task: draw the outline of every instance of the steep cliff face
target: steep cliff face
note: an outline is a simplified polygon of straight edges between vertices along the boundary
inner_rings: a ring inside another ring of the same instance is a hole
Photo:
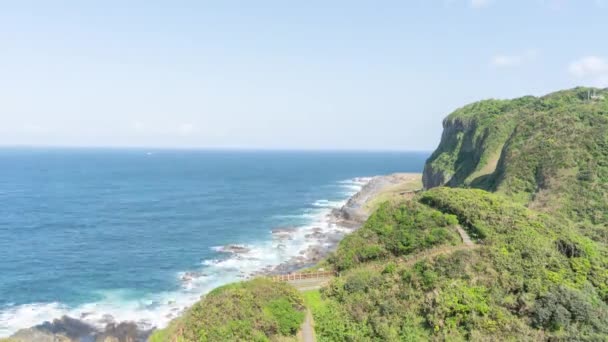
[[[608,91],[596,89],[596,96],[590,96],[590,88],[577,88],[550,94],[539,98],[529,96],[512,100],[488,100],[475,103],[456,110],[444,120],[444,132],[439,146],[426,163],[423,177],[424,185],[427,189],[443,185],[454,187],[473,187],[507,194],[515,200],[536,209],[563,214],[578,221],[588,221],[594,223],[608,223],[608,164]]]
[[[513,128],[515,119],[519,114],[512,101],[498,100],[486,100],[469,105],[457,110],[446,118],[443,123],[444,130],[439,146],[426,163],[423,177],[424,185],[427,189],[443,185],[456,186],[465,186],[482,182],[488,174],[494,172],[501,149]],[[531,97],[519,99],[517,103],[532,101]]]

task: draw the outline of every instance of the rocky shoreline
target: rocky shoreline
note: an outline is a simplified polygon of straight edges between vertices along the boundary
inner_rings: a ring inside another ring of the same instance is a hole
[[[393,174],[389,175],[372,177],[367,183],[340,208],[331,210],[326,219],[332,229],[326,230],[314,226],[304,238],[316,241],[296,256],[278,265],[266,267],[249,275],[243,275],[243,278],[290,273],[315,265],[335,249],[344,236],[358,229],[367,219],[371,213],[365,208],[366,204],[386,188],[398,184],[413,175],[409,174]],[[112,317],[108,317],[105,329],[100,329],[89,324],[80,319],[65,316],[50,322],[46,322],[31,328],[19,330],[10,337],[16,342],[135,342],[146,341],[154,329],[143,329],[135,322],[114,322]],[[293,234],[297,232],[298,228],[294,227],[273,228],[271,232],[274,240],[279,241],[293,239]],[[249,252],[248,246],[234,244],[216,248],[221,253],[240,255]],[[187,272],[182,277],[183,282],[189,281],[198,276],[197,272]]]
[[[302,269],[314,266],[320,261],[337,248],[337,246],[344,236],[360,228],[371,214],[366,208],[366,204],[387,188],[411,179],[412,174],[397,173],[395,174],[371,177],[368,182],[340,208],[333,209],[326,218],[333,228],[328,232],[322,232],[322,229],[318,227],[313,228],[311,233],[305,237],[319,241],[300,253],[300,255],[278,265],[266,268],[253,275],[271,275],[284,274],[298,271]],[[280,238],[288,238],[295,228],[280,228],[272,231],[273,235]]]
[[[108,323],[104,329],[99,329],[81,320],[66,316],[44,323],[34,327],[20,330],[11,336],[9,341],[22,342],[143,342],[147,340],[154,329],[145,330],[139,327],[136,323],[132,322]]]

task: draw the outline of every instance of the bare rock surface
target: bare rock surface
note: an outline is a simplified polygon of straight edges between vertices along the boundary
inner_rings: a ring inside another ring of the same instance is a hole
[[[100,330],[80,320],[65,316],[61,317],[63,318],[53,320],[53,322],[47,322],[31,328],[19,330],[11,336],[11,339],[17,342],[142,342],[146,341],[152,330],[141,330],[135,322],[108,323],[104,329]]]
[[[217,251],[223,253],[238,254],[242,254],[250,252],[249,248],[243,245],[234,244],[231,244],[217,248]]]

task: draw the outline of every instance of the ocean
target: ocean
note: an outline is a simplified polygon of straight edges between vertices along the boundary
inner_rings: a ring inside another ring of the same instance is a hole
[[[333,208],[338,208],[365,183],[366,177],[397,172],[421,172],[428,153],[400,152],[321,152],[106,149],[66,149],[0,148],[0,338],[19,330],[66,315],[101,326],[110,321],[133,320],[146,327],[161,327],[208,291],[218,286],[245,278],[254,272],[296,256],[314,242],[307,233],[314,227],[326,228],[325,216]],[[290,240],[278,241],[271,233],[271,229],[296,227]],[[234,243],[243,248],[244,253],[227,253],[220,247]]]

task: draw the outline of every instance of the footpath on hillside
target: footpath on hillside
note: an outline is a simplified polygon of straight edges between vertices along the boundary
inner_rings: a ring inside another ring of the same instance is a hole
[[[474,243],[471,239],[467,232],[459,225],[456,228],[456,229],[460,236],[463,243],[459,245],[455,246],[444,246],[426,250],[419,253],[415,254],[399,259],[399,264],[404,265],[410,266],[414,264],[423,259],[433,258],[442,255],[451,253],[462,250],[474,249],[480,246]]]
[[[460,250],[473,249],[479,247],[471,239],[467,232],[460,226],[455,226],[456,229],[462,240],[462,244],[455,246],[442,247],[425,251],[411,256],[405,259],[400,259],[400,264],[410,266],[423,259],[428,258],[432,258],[441,255],[455,252]],[[317,290],[327,285],[334,276],[329,272],[322,273],[318,273],[316,277],[299,277],[294,274],[290,279],[288,275],[284,281],[297,288],[301,292],[313,290]],[[298,337],[299,341],[304,342],[316,342],[314,331],[314,320],[310,310],[307,310],[305,320],[302,325]]]
[[[316,338],[314,330],[314,322],[312,314],[310,310],[307,310],[305,318],[305,320],[302,325],[298,334],[298,340],[302,342],[315,342]]]

